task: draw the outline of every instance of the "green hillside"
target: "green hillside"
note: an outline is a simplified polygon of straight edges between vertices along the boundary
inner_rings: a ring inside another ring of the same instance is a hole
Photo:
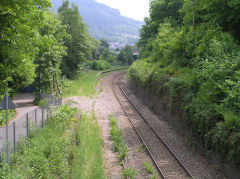
[[[105,38],[111,42],[120,42],[130,44],[134,44],[138,39],[139,30],[142,26],[144,22],[138,21],[136,21],[132,19],[122,16],[118,10],[111,8],[103,4],[101,4],[93,0],[87,0],[89,1],[83,0],[70,0],[68,1],[72,2],[78,6],[80,13],[83,18],[84,22],[88,25],[89,29],[89,33],[93,36],[98,39],[103,38]],[[62,1],[60,0],[52,0],[52,4],[53,4],[55,11],[61,5]]]

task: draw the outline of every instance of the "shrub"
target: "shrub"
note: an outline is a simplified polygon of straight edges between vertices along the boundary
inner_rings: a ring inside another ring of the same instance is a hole
[[[139,60],[133,63],[129,70],[130,78],[141,87],[146,88],[162,98],[167,105],[167,109],[174,113],[182,113],[194,132],[204,143],[208,149],[219,152],[223,159],[229,160],[238,165],[240,164],[239,129],[240,103],[240,71],[239,73],[240,61],[239,47],[235,42],[230,34],[223,32],[219,29],[203,25],[196,27],[173,28],[168,22],[160,25],[158,34],[153,44],[152,54],[146,59]]]
[[[90,65],[91,69],[96,70],[105,70],[109,68],[110,68],[111,65],[106,61],[104,60],[96,60],[92,61],[88,61],[89,65]]]
[[[64,134],[68,126],[69,126],[71,117],[75,114],[75,110],[66,106],[62,106],[53,111],[52,110],[52,115],[44,129],[37,134],[32,136],[27,140],[23,140],[19,142],[18,147],[17,153],[11,161],[10,165],[3,163],[0,172],[0,178],[12,178],[12,176],[16,176],[13,178],[68,178],[71,173],[71,168],[74,151],[73,144],[74,146],[74,137],[69,136]]]

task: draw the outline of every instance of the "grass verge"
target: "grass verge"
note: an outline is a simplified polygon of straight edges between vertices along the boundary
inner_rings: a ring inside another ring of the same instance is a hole
[[[96,87],[98,80],[101,76],[99,75],[99,71],[95,71],[91,70],[89,72],[81,74],[78,78],[79,79],[70,80],[69,86],[65,88],[62,95],[63,97],[78,96],[84,96],[91,97],[95,95],[96,93]]]
[[[79,78],[72,80],[70,80],[68,85],[67,86],[63,91],[62,97],[81,96],[92,97],[97,93],[96,89],[96,85],[97,85],[99,79],[104,75],[112,73],[113,72],[109,72],[105,74],[99,75],[100,71],[90,70],[91,71],[82,74],[77,77]],[[112,66],[109,70],[117,69],[125,67],[128,67],[126,66]]]
[[[100,131],[94,112],[92,112],[91,116],[82,115],[81,124],[79,127],[77,138],[77,141],[79,141],[79,146],[77,151],[76,158],[74,161],[73,176],[73,178],[80,179],[91,179],[95,178],[99,179],[103,179],[105,178],[104,173],[102,157],[102,152],[103,142],[100,136]]]

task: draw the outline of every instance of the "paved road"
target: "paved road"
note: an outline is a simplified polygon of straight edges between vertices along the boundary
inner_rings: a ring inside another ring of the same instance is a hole
[[[37,125],[40,126],[41,124],[42,114],[42,110],[37,106],[33,104],[34,96],[34,95],[30,93],[26,93],[24,94],[20,94],[15,97],[13,101],[16,106],[16,109],[17,113],[13,120],[12,119],[9,123],[8,131],[9,131],[8,137],[9,135],[9,147],[12,152],[13,148],[13,124],[15,121],[16,137],[16,141],[18,141],[21,136],[26,136],[26,113],[28,113],[29,123],[29,124],[33,124],[35,121],[35,115],[37,120]],[[0,148],[3,152],[5,145],[6,147],[6,128],[7,127],[4,126],[0,127]]]
[[[15,116],[13,121],[17,121],[15,120],[18,119],[24,115],[28,112],[32,111],[37,108],[39,107],[33,104],[33,102],[35,97],[34,94],[30,93],[26,93],[24,94],[20,94],[14,97],[13,101],[16,107],[17,114],[15,115],[17,116]]]

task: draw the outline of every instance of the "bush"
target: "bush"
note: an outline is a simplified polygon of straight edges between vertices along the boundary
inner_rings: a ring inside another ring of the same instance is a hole
[[[0,126],[4,125],[5,123],[6,125],[6,111],[4,110],[0,110]],[[8,110],[8,119],[10,122],[11,118],[12,120],[13,118],[16,114],[16,110],[15,109],[12,109]]]
[[[23,140],[19,142],[17,153],[11,161],[10,166],[2,162],[2,168],[0,171],[0,178],[14,178],[68,178],[71,173],[72,160],[74,155],[74,150],[73,146],[75,141],[74,140],[74,136],[68,135],[64,135],[65,132],[70,123],[71,117],[75,114],[75,110],[66,106],[62,106],[51,112],[53,113],[49,121],[48,125],[45,126],[43,130],[38,133],[35,132],[35,135],[31,135],[31,137],[27,140]]]
[[[89,65],[90,65],[91,69],[96,70],[105,70],[109,68],[110,68],[111,65],[106,61],[104,60],[96,60],[92,61],[88,61]]]
[[[240,61],[239,47],[234,41],[230,34],[222,32],[220,29],[203,26],[195,27],[174,28],[168,23],[160,25],[158,34],[153,44],[153,50],[150,57],[134,62],[128,71],[131,77],[139,86],[149,89],[163,99],[171,112],[184,114],[186,120],[196,134],[204,143],[208,149],[219,152],[223,159],[229,160],[238,165],[240,164],[240,133],[239,129],[240,103],[240,71],[239,73]]]

